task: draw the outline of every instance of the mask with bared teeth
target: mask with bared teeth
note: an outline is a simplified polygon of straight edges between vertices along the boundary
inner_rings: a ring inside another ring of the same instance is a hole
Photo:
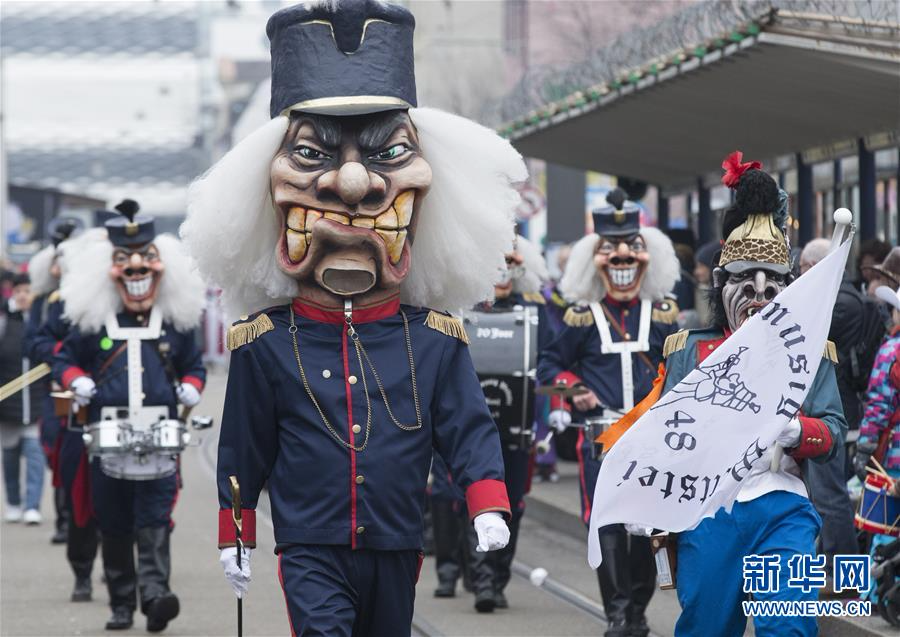
[[[158,249],[153,242],[155,231],[153,217],[138,214],[139,206],[135,201],[126,199],[114,208],[122,215],[112,219],[105,224],[113,248],[112,261],[108,275],[113,281],[126,309],[134,313],[145,313],[151,309],[156,298],[160,281],[165,268]]]
[[[316,287],[338,297],[357,296],[369,293],[376,296],[394,293],[408,273],[419,205],[431,182],[431,168],[420,153],[416,131],[406,111],[396,110],[357,116],[327,116],[294,112],[280,150],[273,159],[270,170],[272,199],[284,229],[276,247],[276,260],[280,269],[297,280],[305,291],[314,295]]]
[[[607,195],[607,206],[593,211],[594,229],[599,236],[593,258],[597,273],[609,297],[617,301],[629,301],[638,296],[650,259],[645,239],[640,233],[639,209],[637,205],[627,200],[624,190],[616,188]]]

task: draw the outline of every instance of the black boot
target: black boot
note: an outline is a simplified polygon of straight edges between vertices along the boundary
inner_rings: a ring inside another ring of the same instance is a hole
[[[75,585],[71,597],[71,601],[75,602],[92,601],[91,574],[98,547],[96,523],[92,520],[84,527],[79,527],[73,523],[69,524],[66,541],[67,545],[67,558],[75,576]]]
[[[455,596],[456,583],[460,575],[460,537],[461,529],[459,512],[455,511],[453,502],[442,498],[431,498],[431,514],[438,585],[434,593],[435,597],[449,598]]]
[[[629,637],[648,637],[650,630],[646,620],[645,613],[656,587],[656,567],[651,546],[650,538],[639,536],[629,536],[630,545],[629,550],[629,569],[631,580],[631,605],[628,617]]]
[[[519,529],[522,516],[522,512],[518,511],[512,515],[509,525],[510,537],[507,546],[492,553],[492,562],[494,566],[494,578],[495,604],[497,608],[508,609],[508,601],[503,593],[511,578],[511,569],[515,554]]]
[[[107,629],[113,630],[129,628],[132,624],[132,615],[136,607],[136,577],[134,559],[134,535],[117,536],[104,534],[102,538],[102,553],[105,578],[109,596],[110,605],[113,610],[113,616],[107,624]]]
[[[164,630],[169,622],[178,615],[180,608],[178,599],[169,589],[170,563],[169,538],[170,532],[168,527],[141,528],[137,530],[138,561],[138,577],[141,601],[141,610],[147,617],[147,631],[158,632]]]
[[[623,525],[613,525],[601,528],[599,534],[603,562],[597,571],[601,595],[609,626],[605,633],[605,637],[626,637],[628,633],[627,623],[631,592],[631,582],[629,572],[628,539]]]
[[[133,623],[133,609],[124,606],[112,607],[112,614],[105,626],[106,630],[126,630],[132,627]]]
[[[472,525],[467,529],[468,561],[470,577],[475,597],[475,608],[480,613],[489,613],[494,611],[496,604],[494,585],[495,570],[491,552],[480,552],[476,550],[478,543],[477,535]]]
[[[54,488],[54,502],[56,513],[55,531],[51,539],[51,544],[67,544],[69,516],[66,504],[66,500],[65,489],[61,487]]]

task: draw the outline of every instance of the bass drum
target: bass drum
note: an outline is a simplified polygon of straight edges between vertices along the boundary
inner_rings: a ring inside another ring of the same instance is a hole
[[[139,481],[153,480],[170,476],[177,472],[177,457],[170,454],[154,453],[149,453],[141,455],[130,454],[100,458],[101,468],[106,475],[114,478]]]

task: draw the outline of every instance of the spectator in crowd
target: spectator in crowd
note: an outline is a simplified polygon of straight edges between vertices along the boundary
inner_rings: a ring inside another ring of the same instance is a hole
[[[857,258],[857,269],[859,276],[856,287],[863,292],[874,296],[874,290],[880,285],[877,280],[873,286],[873,279],[881,278],[876,268],[886,260],[891,250],[890,244],[875,238],[861,242],[859,254]],[[897,284],[895,280],[895,290]]]
[[[871,374],[865,402],[854,466],[860,480],[864,482],[871,458],[875,458],[894,480],[900,479],[900,406],[900,375],[898,371],[900,351],[900,297],[894,289],[883,285],[877,295],[892,309],[892,327],[878,352]],[[870,552],[874,555],[876,547],[895,541],[895,537],[891,535],[873,535]]]
[[[812,502],[823,521],[819,537],[820,553],[825,554],[830,562],[835,555],[856,553],[858,549],[854,524],[854,511],[847,488],[846,446],[839,445],[834,456],[826,463],[803,463]],[[829,338],[836,346],[839,363],[836,369],[837,382],[845,417],[850,428],[857,428],[860,415],[860,401],[850,382],[848,373],[842,373],[841,362],[849,360],[850,352],[863,341],[863,298],[846,275],[840,286],[832,316]],[[826,239],[814,239],[803,248],[799,260],[799,267],[801,276],[829,254],[831,242]]]
[[[41,404],[40,385],[25,388],[0,403],[0,445],[2,449],[3,476],[6,490],[7,505],[4,518],[8,522],[24,522],[33,526],[41,522],[40,506],[44,477],[44,456],[40,446],[37,422]],[[30,281],[27,274],[17,274],[12,280],[11,296],[0,315],[0,386],[18,377],[31,367],[23,354],[24,331],[31,302]],[[26,474],[24,510],[20,481],[21,458],[26,462]]]
[[[695,253],[695,262],[693,272],[693,277],[695,281],[695,301],[694,305],[700,326],[705,327],[710,325],[711,319],[711,311],[709,301],[709,292],[711,288],[711,274],[716,262],[718,253],[721,247],[718,241],[712,241],[700,246]]]
[[[890,329],[892,322],[890,305],[876,295],[878,288],[885,286],[894,291],[900,290],[900,247],[895,247],[889,251],[887,255],[880,264],[861,267],[861,272],[868,280],[866,291],[869,297],[879,302],[883,320],[886,328]]]

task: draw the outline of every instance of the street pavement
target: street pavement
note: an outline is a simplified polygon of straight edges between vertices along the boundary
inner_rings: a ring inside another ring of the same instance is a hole
[[[605,628],[595,573],[587,566],[585,542],[577,518],[577,479],[571,466],[562,465],[563,479],[557,484],[537,484],[529,497],[512,580],[507,590],[511,608],[486,615],[474,612],[473,597],[459,586],[455,599],[437,599],[432,596],[436,581],[433,558],[426,558],[419,581],[413,635],[425,637],[602,635]],[[217,500],[214,474],[216,446],[226,379],[223,373],[213,373],[195,414],[215,417],[214,429],[193,434],[196,442],[183,453],[184,486],[174,512],[175,530],[172,536],[172,590],[181,598],[181,614],[163,634],[173,636],[223,636],[236,634],[236,601],[218,565],[217,532]],[[48,487],[42,504],[46,522],[36,528],[13,524],[0,524],[0,637],[37,636],[114,635],[102,628],[109,614],[106,590],[100,579],[101,563],[98,555],[93,578],[94,602],[76,604],[69,601],[73,578],[65,558],[65,547],[50,545],[52,504]],[[258,548],[252,554],[253,581],[244,603],[244,635],[264,637],[289,634],[284,598],[278,580],[268,503],[264,497],[258,509]],[[657,591],[647,612],[654,637],[671,636],[679,608],[673,591]],[[823,626],[822,635],[887,635],[884,622],[873,618],[865,628],[842,624]],[[534,567],[544,567],[550,575],[541,588],[530,583],[528,575]],[[121,635],[146,634],[143,615],[136,614],[135,627]]]

